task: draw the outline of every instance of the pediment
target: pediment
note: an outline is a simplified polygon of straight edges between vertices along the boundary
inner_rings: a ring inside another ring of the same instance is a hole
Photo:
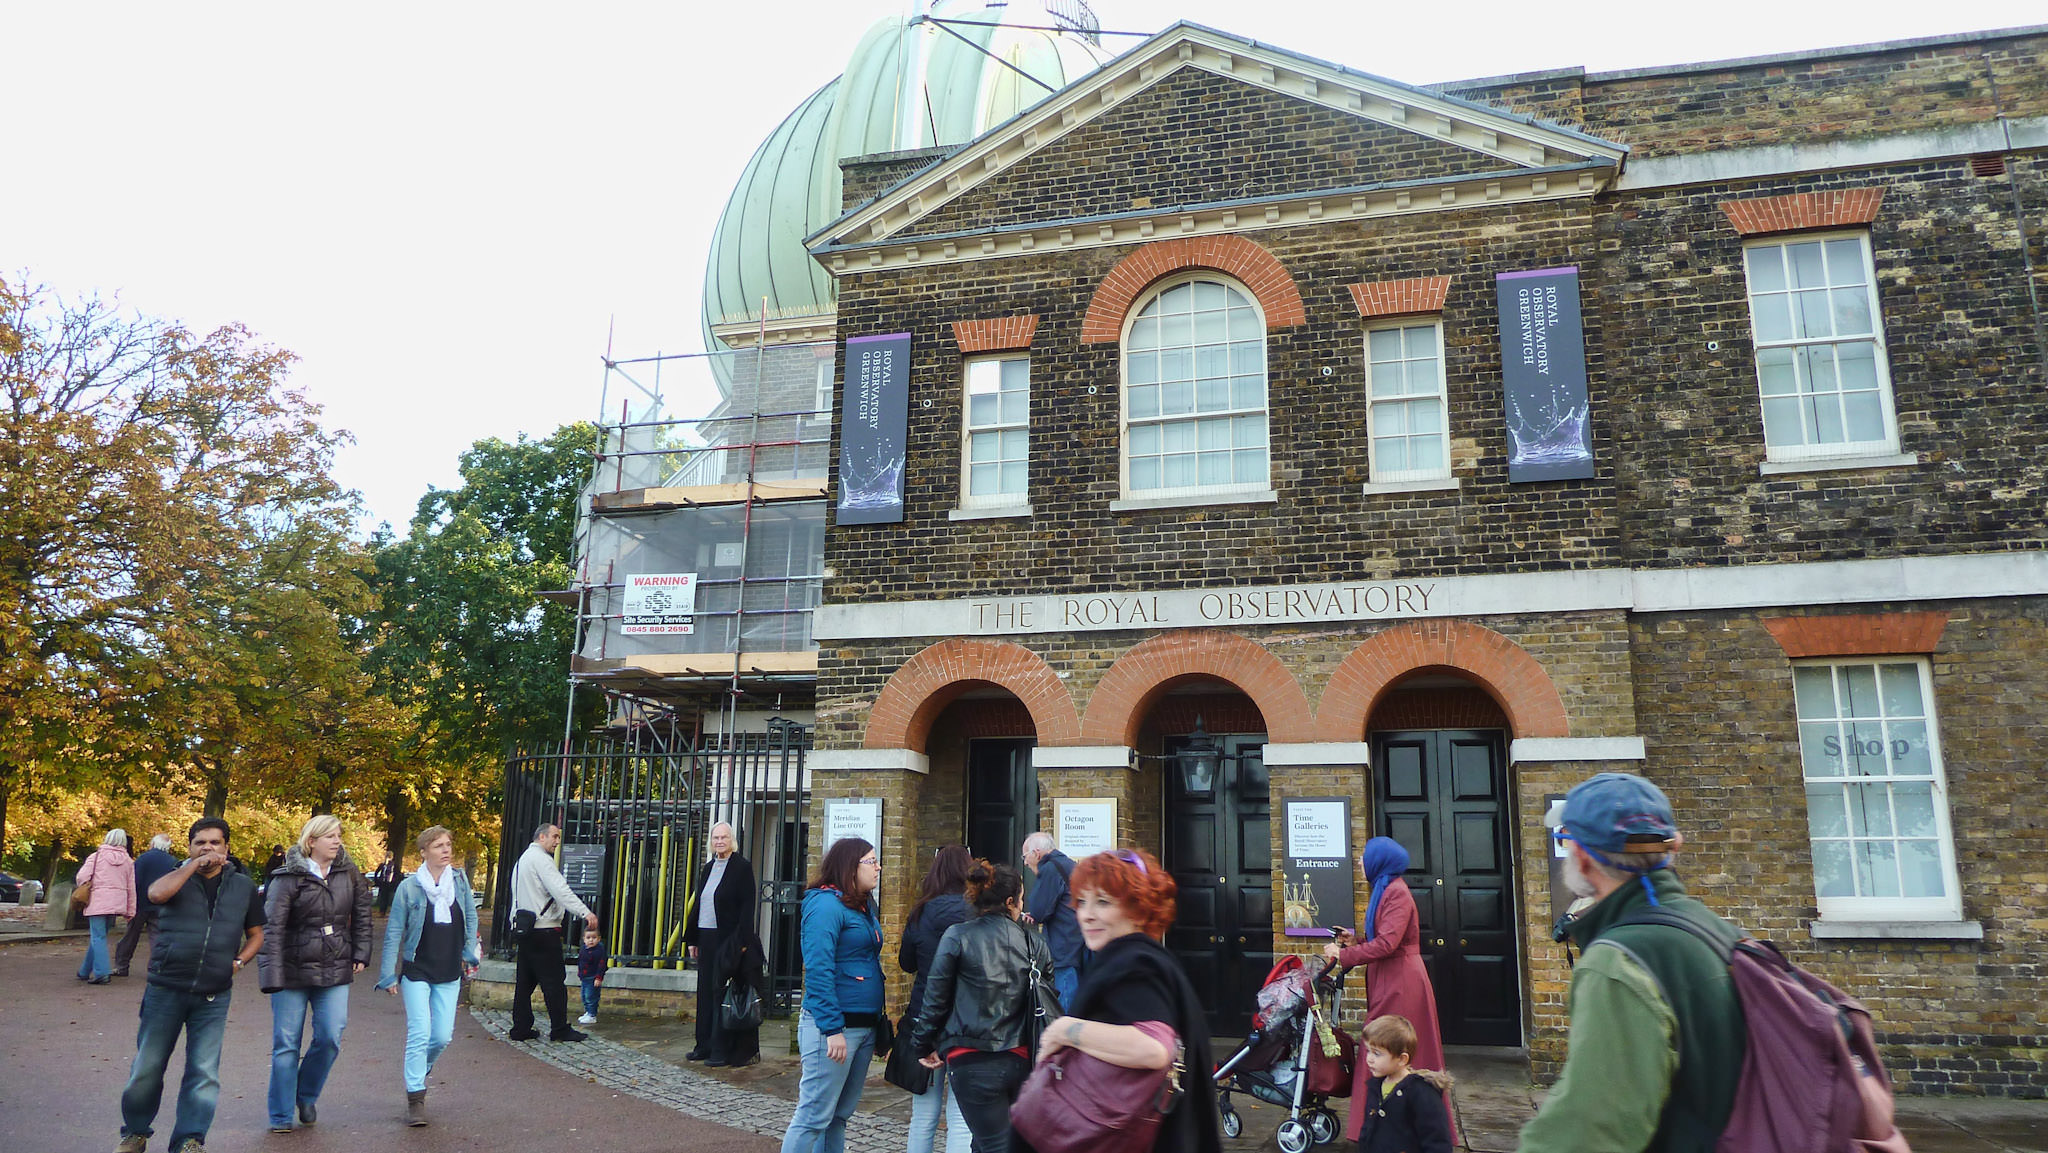
[[[1613,182],[1628,148],[1568,128],[1287,52],[1185,22],[1169,29],[847,214],[807,240],[812,253],[837,274],[874,266],[911,264],[1144,240],[1162,232],[1181,235],[1277,226],[1309,221],[1401,214],[1481,203],[1589,195]],[[1359,121],[1360,131],[1406,139],[1441,156],[1463,155],[1464,163],[1438,164],[1430,175],[1403,180],[1372,172],[1357,182],[1338,180],[1256,196],[1175,196],[1172,204],[1072,213],[1057,221],[998,219],[960,210],[980,193],[1057,154],[1066,143],[1111,123],[1171,86],[1188,84],[1191,72],[1216,77]]]

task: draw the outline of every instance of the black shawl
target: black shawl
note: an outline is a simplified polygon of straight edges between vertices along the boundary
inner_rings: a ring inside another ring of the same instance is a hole
[[[1157,992],[1174,1008],[1175,1018],[1167,1022],[1179,1033],[1184,1051],[1183,1096],[1178,1105],[1163,1121],[1154,1149],[1179,1153],[1220,1153],[1221,1144],[1211,1048],[1204,1006],[1180,965],[1158,941],[1138,931],[1108,942],[1091,957],[1069,1013],[1074,1016],[1117,1024],[1135,1024],[1117,1005],[1126,998],[1120,995],[1137,988]]]

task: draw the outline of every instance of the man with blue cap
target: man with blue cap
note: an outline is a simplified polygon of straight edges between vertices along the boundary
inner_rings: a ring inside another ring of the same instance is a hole
[[[1580,783],[1545,815],[1551,837],[1564,848],[1565,882],[1574,895],[1594,902],[1561,930],[1583,953],[1573,970],[1569,999],[1570,1029],[1566,1065],[1539,1113],[1521,1130],[1521,1153],[1711,1153],[1730,1117],[1746,1042],[1742,1009],[1725,961],[1705,942],[1682,927],[1635,922],[1653,909],[1683,918],[1732,945],[1740,934],[1690,895],[1670,867],[1682,841],[1664,792],[1641,776],[1607,771]]]

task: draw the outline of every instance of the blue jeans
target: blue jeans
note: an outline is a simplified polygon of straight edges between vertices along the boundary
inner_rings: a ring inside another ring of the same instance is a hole
[[[189,1138],[204,1143],[216,1109],[220,1090],[219,1061],[232,990],[209,996],[176,992],[150,984],[145,988],[140,1007],[137,1051],[121,1101],[124,1135],[150,1136],[161,1099],[166,1066],[182,1032],[185,1036],[186,1053],[184,1074],[178,1098],[175,1125],[168,1148],[175,1150]]]
[[[782,1153],[844,1153],[846,1124],[861,1098],[873,1052],[874,1029],[870,1027],[845,1027],[843,1033],[847,1048],[847,1060],[835,1063],[826,1054],[826,1042],[809,1013],[802,1013],[798,1024],[801,1071],[798,1102],[782,1145]]]
[[[960,1111],[957,1097],[948,1084],[946,1067],[933,1071],[926,1093],[912,1095],[912,1108],[909,1126],[907,1153],[934,1153],[941,1111],[945,1117],[947,1136],[944,1153],[971,1153],[971,1133]],[[899,1044],[908,1042],[899,1038]]]
[[[584,1014],[595,1017],[597,1013],[601,995],[601,987],[592,979],[586,978],[581,980],[581,997]]]
[[[1070,968],[1055,968],[1054,973],[1054,985],[1063,1009],[1070,1009],[1074,1002],[1074,997],[1079,985],[1079,976],[1077,970]]]
[[[438,983],[423,982],[401,977],[398,987],[405,1007],[407,1027],[403,1066],[403,1078],[408,1092],[424,1091],[433,1065],[451,1041],[460,980]]]
[[[316,1103],[340,1051],[340,1041],[347,1022],[349,985],[321,988],[284,988],[270,995],[273,1018],[271,1066],[267,1104],[272,1126],[292,1126],[295,1105]],[[312,1039],[302,1058],[300,1047],[309,1009],[312,1022]]]
[[[86,954],[78,970],[77,976],[82,979],[107,979],[110,974],[110,959],[107,939],[114,917],[112,913],[87,917],[90,936]]]

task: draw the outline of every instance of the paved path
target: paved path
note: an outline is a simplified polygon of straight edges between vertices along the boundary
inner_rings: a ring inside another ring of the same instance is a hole
[[[252,973],[245,973],[235,992],[222,1059],[222,1097],[207,1149],[212,1153],[338,1153],[368,1150],[497,1152],[551,1146],[587,1153],[672,1153],[679,1150],[764,1153],[778,1148],[781,1130],[750,1114],[735,1128],[700,1118],[729,1114],[712,1106],[684,1109],[683,1082],[653,1081],[624,1064],[600,1077],[572,1075],[549,1050],[575,1050],[579,1046],[503,1044],[465,1011],[429,1085],[430,1127],[409,1130],[402,1123],[404,1093],[399,1074],[405,1021],[396,998],[373,990],[367,972],[355,984],[341,1058],[322,1097],[319,1125],[288,1135],[268,1134],[266,1110],[270,1012]],[[93,987],[75,981],[79,942],[13,944],[0,949],[0,1148],[8,1153],[107,1153],[119,1139],[119,1097],[133,1053],[142,982],[139,976]],[[152,1153],[167,1148],[183,1047],[173,1057]],[[677,1070],[714,1091],[733,1091],[709,1078]],[[608,1043],[595,1048],[632,1052]]]
[[[322,1153],[364,1149],[433,1153],[556,1146],[582,1153],[717,1150],[721,1153],[766,1153],[777,1148],[792,1108],[795,1066],[777,1022],[764,1029],[762,1065],[726,1073],[754,1085],[733,1084],[680,1065],[674,1052],[688,1045],[688,1025],[612,1025],[629,1044],[594,1036],[580,1044],[505,1041],[506,1013],[464,1010],[430,1087],[431,1126],[416,1131],[402,1126],[403,1092],[398,1076],[404,1021],[396,1000],[358,979],[342,1056],[322,1101],[320,1125],[288,1136],[268,1134],[263,1098],[268,1076],[269,1005],[245,974],[232,1011],[223,1060],[223,1096],[208,1147],[215,1153]],[[140,978],[94,988],[74,981],[83,939],[0,946],[0,1153],[64,1153],[111,1149],[119,1134],[118,1098],[132,1054]],[[1901,1123],[1917,1153],[2037,1153],[2048,1149],[2048,1102],[1912,1097],[1900,1099]],[[1538,1101],[1519,1059],[1476,1051],[1454,1054],[1465,1135],[1475,1153],[1512,1150],[1514,1134]],[[904,1148],[907,1097],[876,1082],[849,1126],[847,1148],[856,1153],[895,1153]],[[1240,1108],[1255,1110],[1242,1141],[1226,1143],[1226,1153],[1270,1153],[1280,1111],[1239,1100]],[[154,1149],[161,1152],[171,1124],[181,1052],[175,1054]]]

